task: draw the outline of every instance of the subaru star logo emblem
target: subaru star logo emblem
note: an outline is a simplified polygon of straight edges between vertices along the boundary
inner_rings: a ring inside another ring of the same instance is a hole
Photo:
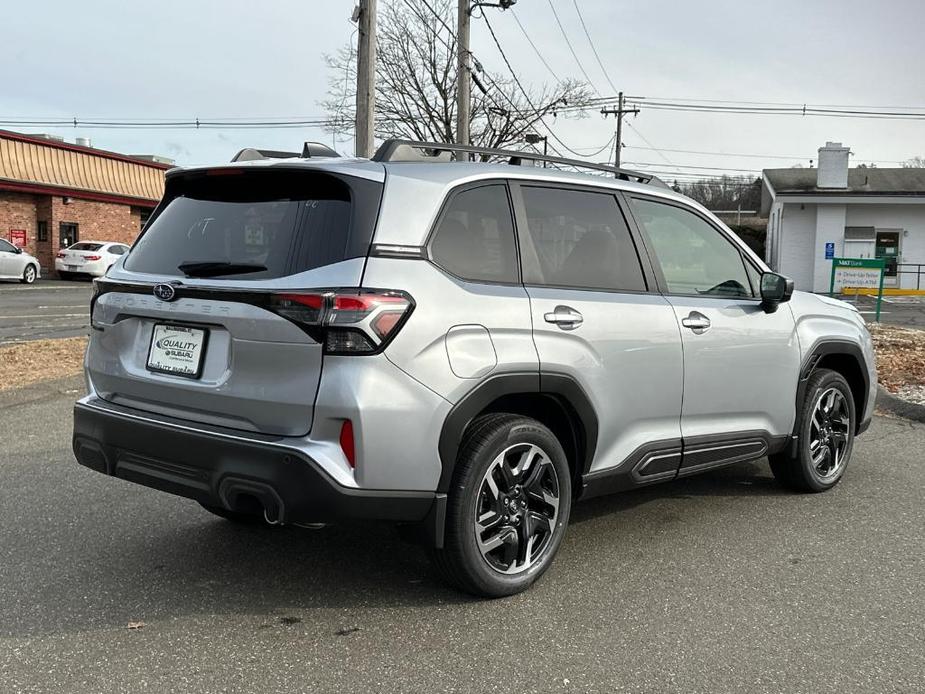
[[[156,298],[162,301],[167,302],[171,301],[175,298],[176,294],[174,287],[168,284],[159,284],[153,287],[153,293]]]

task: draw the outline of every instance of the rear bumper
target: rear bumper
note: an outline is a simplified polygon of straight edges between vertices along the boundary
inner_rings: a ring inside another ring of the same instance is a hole
[[[255,498],[283,523],[312,523],[351,519],[372,519],[405,522],[428,521],[433,526],[427,534],[441,533],[443,501],[433,492],[358,489],[346,487],[338,483],[304,452],[287,446],[269,437],[261,440],[193,428],[113,409],[91,397],[78,402],[74,409],[73,450],[79,463],[98,472],[211,505],[233,510],[252,509]]]

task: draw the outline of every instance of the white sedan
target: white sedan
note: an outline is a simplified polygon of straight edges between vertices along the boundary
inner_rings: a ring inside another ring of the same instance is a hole
[[[102,277],[113,264],[125,253],[129,250],[128,246],[120,243],[89,241],[83,241],[74,244],[58,253],[55,260],[55,269],[60,278],[66,279],[79,274],[94,277]]]
[[[24,284],[32,284],[40,275],[40,265],[38,260],[33,256],[25,252],[20,248],[0,238],[0,279],[17,279]]]

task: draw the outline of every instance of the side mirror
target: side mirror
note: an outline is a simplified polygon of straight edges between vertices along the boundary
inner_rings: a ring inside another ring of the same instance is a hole
[[[20,247],[16,246],[14,252],[17,254],[21,254],[23,253],[23,249]]]
[[[776,311],[779,304],[783,302],[789,301],[794,290],[794,284],[792,280],[773,272],[766,272],[761,275],[760,282],[760,291],[762,302],[762,308],[768,313],[772,313]]]

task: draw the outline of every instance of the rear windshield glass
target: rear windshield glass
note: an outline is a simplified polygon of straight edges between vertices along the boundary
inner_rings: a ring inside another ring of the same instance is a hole
[[[369,248],[382,185],[357,178],[347,182],[332,175],[289,171],[262,171],[248,172],[232,169],[208,174],[197,174],[169,182],[166,198],[128,256],[125,267],[132,271],[172,276],[224,277],[245,280],[258,280],[295,274],[355,257],[365,256]]]
[[[74,244],[67,250],[86,251],[96,251],[102,248],[102,244],[99,244],[84,242]]]

